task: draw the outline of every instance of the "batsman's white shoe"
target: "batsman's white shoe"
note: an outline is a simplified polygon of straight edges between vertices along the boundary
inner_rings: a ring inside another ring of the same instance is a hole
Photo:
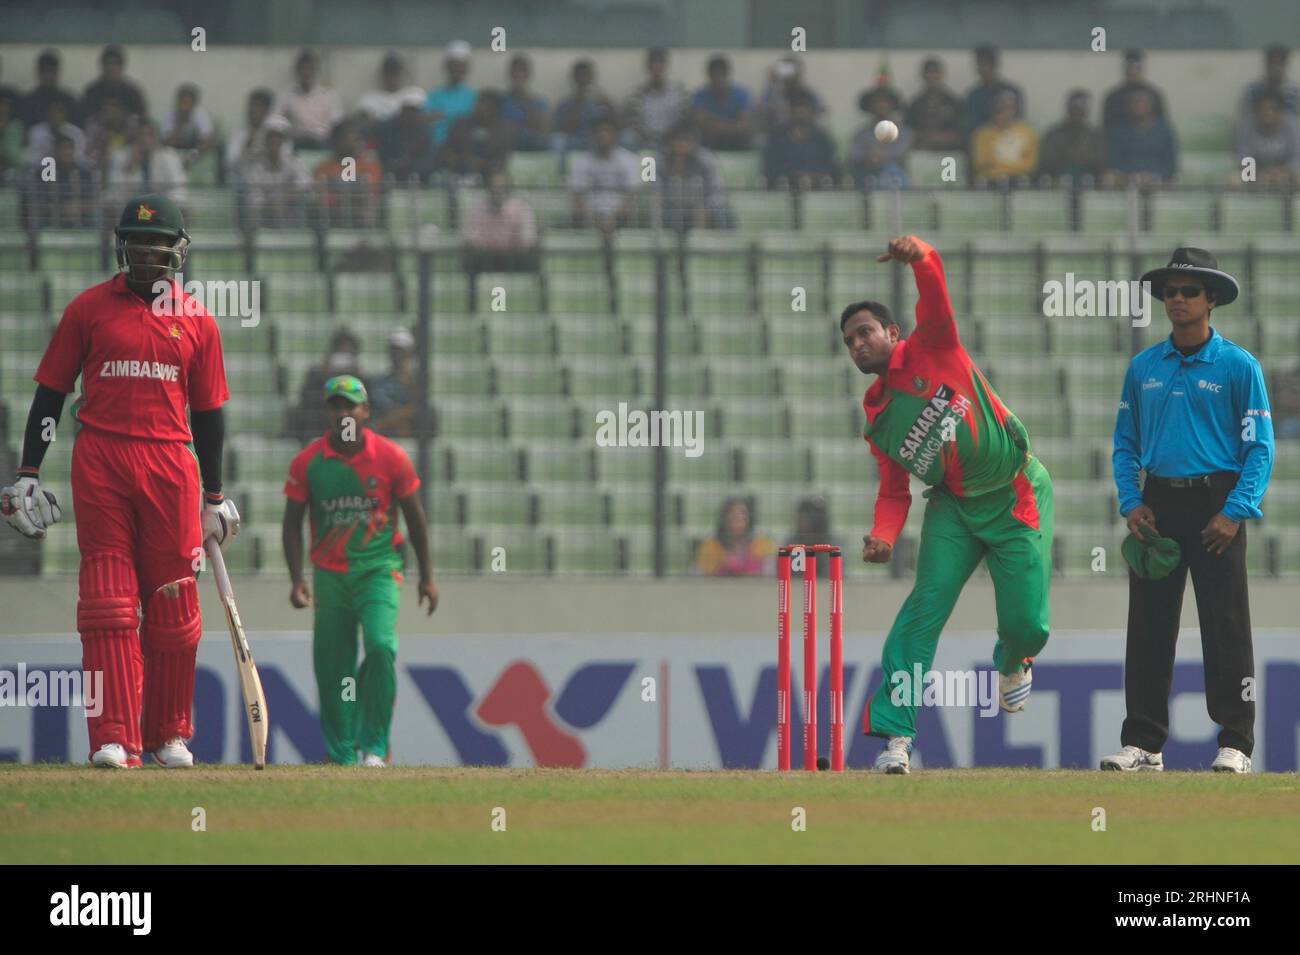
[[[1100,762],[1100,769],[1111,771],[1164,771],[1162,754],[1150,752],[1132,745],[1125,745],[1119,752],[1103,758]]]
[[[1222,772],[1244,774],[1252,772],[1252,760],[1241,751],[1237,749],[1228,747],[1221,747],[1216,758],[1211,765],[1211,769],[1216,772]]]
[[[128,755],[124,747],[117,743],[109,743],[104,745],[91,756],[91,765],[97,768],[124,769],[129,768]]]
[[[1023,711],[1030,694],[1032,686],[1032,658],[1026,658],[1022,663],[1021,669],[1017,673],[1010,676],[999,674],[999,700],[1001,709],[1005,712],[1012,713]]]
[[[910,755],[913,739],[905,736],[890,737],[885,747],[878,756],[874,765],[874,771],[887,774],[908,774],[910,770]]]
[[[191,768],[194,764],[193,756],[188,749],[185,740],[181,738],[174,738],[169,740],[161,747],[152,753],[157,763],[165,768]]]
[[[386,768],[387,762],[385,758],[376,754],[370,753],[365,753],[361,761],[361,766],[371,768]]]

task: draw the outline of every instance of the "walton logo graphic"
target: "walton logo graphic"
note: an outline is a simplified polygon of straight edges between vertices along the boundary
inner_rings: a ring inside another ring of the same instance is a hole
[[[142,203],[137,207],[137,221],[152,221],[157,211],[153,209],[146,204]]]
[[[601,721],[613,706],[633,670],[633,663],[591,663],[575,672],[555,698],[534,663],[521,660],[509,664],[477,703],[457,670],[445,667],[411,667],[410,674],[465,765],[508,765],[511,756],[496,734],[483,732],[470,717],[493,728],[515,727],[523,737],[535,766],[578,768],[587,764],[587,751],[579,736],[562,727],[556,720],[575,730],[588,729]]]

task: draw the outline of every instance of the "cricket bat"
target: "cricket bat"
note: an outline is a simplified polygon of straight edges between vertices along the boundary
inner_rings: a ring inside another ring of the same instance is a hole
[[[234,652],[237,670],[247,718],[255,770],[265,769],[269,723],[266,702],[261,680],[242,625],[220,546],[212,537],[204,542],[220,598],[223,603]]]

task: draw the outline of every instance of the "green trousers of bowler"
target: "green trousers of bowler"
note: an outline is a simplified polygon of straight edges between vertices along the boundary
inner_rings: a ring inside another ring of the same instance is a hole
[[[387,757],[396,690],[397,623],[400,579],[393,569],[340,573],[314,568],[315,612],[313,630],[313,660],[319,695],[321,727],[331,763],[356,764],[357,750]],[[364,660],[357,670],[357,634],[359,626],[364,642]]]
[[[924,674],[932,668],[938,639],[968,578],[983,557],[986,561],[995,589],[997,636],[992,659],[1000,674],[1015,674],[1024,659],[1039,654],[1049,636],[1049,594],[1054,513],[1051,477],[1037,458],[1032,457],[1012,485],[979,496],[960,498],[941,488],[930,491],[922,526],[915,585],[900,610],[884,644],[882,664],[884,679],[870,701],[864,721],[864,733],[882,737],[916,735],[916,706],[896,704],[891,698],[891,673],[913,674],[917,663]]]

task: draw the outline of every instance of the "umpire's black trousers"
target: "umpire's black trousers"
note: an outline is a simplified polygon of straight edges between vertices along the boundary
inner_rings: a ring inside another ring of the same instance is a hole
[[[1250,756],[1253,750],[1255,708],[1253,686],[1254,667],[1246,565],[1246,525],[1243,521],[1225,553],[1212,555],[1201,541],[1200,532],[1214,515],[1220,512],[1238,477],[1234,473],[1211,474],[1208,486],[1171,487],[1149,478],[1143,489],[1143,502],[1153,510],[1159,535],[1177,540],[1183,557],[1178,567],[1164,580],[1141,579],[1130,568],[1125,681],[1127,716],[1122,727],[1121,743],[1160,753],[1169,735],[1169,703],[1182,602],[1189,568],[1191,573],[1200,623],[1207,706],[1210,718],[1221,726],[1219,746],[1235,748]],[[1243,681],[1252,677],[1250,693]]]

